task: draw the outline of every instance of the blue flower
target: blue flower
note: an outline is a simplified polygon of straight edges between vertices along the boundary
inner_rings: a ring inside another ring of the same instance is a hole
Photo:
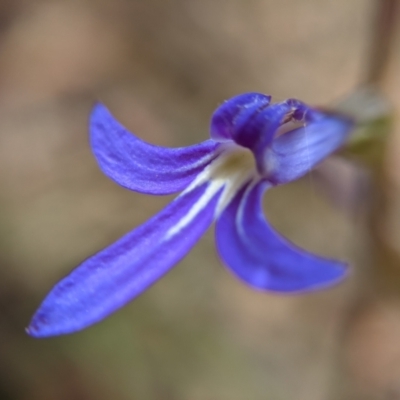
[[[346,275],[346,264],[320,257],[298,248],[276,233],[266,220],[262,212],[261,201],[263,193],[274,186],[298,179],[344,143],[354,124],[349,119],[341,115],[319,111],[293,99],[271,105],[271,96],[257,93],[247,93],[235,97],[223,103],[212,116],[209,140],[189,147],[168,149],[146,143],[130,133],[116,121],[105,107],[99,104],[94,107],[90,123],[91,146],[101,169],[106,175],[125,188],[143,193],[160,195],[183,191],[173,202],[149,220],[103,250],[89,258],[53,288],[33,317],[27,332],[32,336],[43,337],[75,332],[99,321],[126,304],[147,289],[182,259],[212,223],[216,220],[216,246],[223,263],[238,277],[255,289],[288,293],[296,293],[323,288],[338,282]]]

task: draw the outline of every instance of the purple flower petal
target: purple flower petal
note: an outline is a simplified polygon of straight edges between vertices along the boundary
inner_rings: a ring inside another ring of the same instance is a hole
[[[282,102],[271,105],[268,107],[259,107],[249,108],[239,114],[235,121],[235,128],[233,131],[232,137],[236,143],[253,151],[257,157],[258,153],[262,151],[270,144],[286,116],[292,111],[292,107],[286,102]]]
[[[291,99],[278,103],[270,105],[270,96],[263,95],[258,93],[247,93],[233,98],[227,101],[216,110],[211,120],[211,137],[217,140],[224,141],[231,139],[240,146],[250,149],[254,155],[258,172],[264,176],[269,175],[271,171],[271,152],[270,148],[273,141],[278,140],[274,138],[278,133],[281,126],[289,121],[307,120],[311,117],[314,117],[315,112],[303,103],[295,99]]]
[[[34,316],[28,329],[29,334],[36,337],[43,337],[71,333],[82,329],[101,320],[140,294],[165,274],[176,263],[183,258],[213,221],[217,201],[221,191],[210,184],[204,184],[180,196],[154,217],[110,246],[86,260],[68,276],[56,285],[43,302]]]
[[[314,116],[319,116],[304,126],[285,133],[277,138],[273,141],[272,148],[267,155],[269,159],[269,172],[268,177],[270,182],[274,184],[281,184],[289,182],[299,178],[308,172],[324,159],[343,145],[351,131],[354,125],[350,120],[338,115],[318,113],[314,111]]]
[[[97,104],[92,111],[90,122],[90,137],[92,149],[101,169],[106,175],[125,188],[143,193],[154,194],[170,194],[183,190],[197,175],[201,170],[217,156],[218,143],[212,140],[208,140],[198,144],[183,148],[165,148],[149,144],[141,140],[125,129],[111,114],[106,107],[101,104]]]
[[[222,141],[232,139],[236,125],[236,119],[244,113],[249,114],[256,112],[258,109],[267,107],[270,104],[271,96],[258,93],[246,93],[234,97],[226,101],[218,107],[211,118],[210,131],[211,138]]]
[[[261,198],[266,185],[262,182],[254,186],[242,189],[235,197],[219,218],[216,225],[216,241],[218,251],[223,261],[236,275],[255,288],[281,292],[300,292],[308,290],[322,288],[335,283],[342,279],[346,273],[345,264],[313,255],[293,245],[276,233],[266,221],[261,208]]]

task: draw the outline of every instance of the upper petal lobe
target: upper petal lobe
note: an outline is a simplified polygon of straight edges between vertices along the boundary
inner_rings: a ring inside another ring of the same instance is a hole
[[[270,104],[271,96],[253,92],[238,95],[228,100],[227,100],[218,107],[212,116],[210,130],[211,138],[218,140],[232,140],[237,122],[237,118],[239,118],[245,114],[250,115],[258,110],[258,109],[267,107]]]
[[[98,103],[93,109],[90,121],[90,139],[93,152],[102,171],[109,177],[122,186],[142,193],[155,194],[169,194],[181,191],[217,156],[219,144],[212,140],[207,140],[201,143],[183,148],[165,148],[149,144],[138,138],[124,128],[111,114],[106,107]]]
[[[304,126],[288,132],[276,138],[272,144],[272,149],[267,152],[267,156],[269,160],[270,169],[268,177],[271,182],[275,184],[281,184],[289,182],[302,177],[324,159],[342,146],[351,132],[354,123],[344,116],[332,114],[318,113],[314,111],[315,119],[309,122],[306,122]]]

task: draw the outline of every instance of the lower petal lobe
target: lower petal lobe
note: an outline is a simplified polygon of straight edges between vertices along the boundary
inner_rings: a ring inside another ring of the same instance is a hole
[[[261,200],[266,183],[259,183],[254,186],[242,189],[227,207],[218,220],[216,226],[216,241],[218,252],[224,263],[240,278],[253,287],[263,290],[291,293],[295,293],[322,288],[338,282],[346,275],[346,266],[342,263],[316,256],[295,246],[276,233],[266,221],[261,208]]]
[[[183,258],[213,221],[217,201],[220,195],[220,190],[212,196],[208,195],[208,202],[203,202],[210,184],[206,183],[180,196],[150,220],[124,236],[113,244],[86,260],[76,269],[53,288],[34,316],[28,329],[29,334],[36,337],[44,337],[69,333],[80,330],[104,318],[140,294],[172,268],[174,264]],[[189,220],[185,218],[195,206],[197,211]],[[200,208],[195,205],[200,203],[204,205]],[[178,225],[178,230],[174,229]]]
[[[216,157],[219,144],[213,140],[208,140],[201,143],[183,148],[165,148],[146,143],[125,129],[111,114],[106,107],[98,103],[93,109],[90,121],[90,139],[93,152],[102,171],[117,183],[124,187],[138,192],[158,195],[175,193],[184,189],[197,175],[210,162]]]

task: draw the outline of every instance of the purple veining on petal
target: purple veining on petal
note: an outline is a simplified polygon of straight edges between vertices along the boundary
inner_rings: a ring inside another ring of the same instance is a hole
[[[98,103],[93,109],[90,121],[90,137],[92,149],[100,167],[106,175],[122,186],[138,192],[158,195],[175,193],[184,189],[218,154],[219,143],[212,140],[207,140],[198,144],[183,148],[165,148],[149,144],[138,138],[124,128],[111,114],[106,107]]]
[[[322,124],[317,121],[323,116],[299,100],[291,99],[270,105],[270,97],[256,93],[248,93],[233,98],[227,101],[216,110],[211,120],[211,137],[222,141],[230,139],[240,146],[250,149],[254,155],[258,172],[263,176],[267,176],[275,166],[276,155],[271,151],[274,141],[278,142],[277,148],[278,152],[285,151],[285,139],[275,138],[279,130],[286,122],[294,121],[301,122],[310,126]],[[293,158],[303,157],[294,153]],[[288,164],[291,157],[289,148]],[[296,138],[295,134],[286,136]],[[283,145],[281,149],[280,142]]]
[[[338,282],[346,275],[346,266],[342,263],[317,256],[299,248],[277,234],[266,221],[261,208],[261,200],[263,192],[267,186],[265,183],[259,183],[250,188],[241,190],[222,214],[216,224],[216,242],[219,255],[227,266],[240,278],[255,288],[265,290],[289,293],[294,293],[323,288]]]
[[[291,107],[285,102],[273,104],[267,107],[260,107],[246,110],[238,115],[235,121],[235,126],[233,130],[232,137],[235,142],[241,146],[248,148],[254,152],[255,154],[262,149],[263,149],[271,143],[279,127],[281,126],[285,116],[291,112]]]
[[[216,205],[220,195],[220,191],[185,225],[177,232],[170,236],[171,229],[184,218],[204,194],[209,184],[203,185],[181,195],[155,216],[108,247],[84,261],[78,268],[56,285],[43,302],[34,316],[28,329],[29,334],[36,337],[44,337],[75,332],[99,321],[124,305],[140,294],[172,268],[172,266],[182,259],[213,221]]]
[[[212,116],[210,126],[210,134],[212,139],[225,141],[231,139],[236,126],[236,119],[243,113],[250,112],[251,113],[259,109],[267,107],[270,104],[271,96],[253,92],[255,93],[247,93],[236,96],[226,101],[218,107]]]
[[[320,162],[343,145],[350,133],[354,125],[348,118],[339,115],[333,114],[318,113],[313,110],[314,116],[312,121],[299,128],[295,129],[280,136],[273,141],[272,148],[268,153],[270,168],[268,178],[272,184],[281,184],[296,180],[311,170]]]
[[[185,255],[212,222],[217,208],[224,208],[216,224],[216,241],[219,254],[231,270],[244,281],[258,289],[291,293],[323,288],[338,282],[347,274],[343,263],[319,257],[297,247],[276,233],[264,218],[261,206],[262,193],[266,188],[298,179],[343,144],[353,126],[351,121],[342,116],[316,111],[295,98],[270,106],[271,97],[258,93],[245,93],[224,102],[214,113],[211,122],[211,139],[185,148],[168,149],[146,143],[129,132],[113,118],[109,111],[101,104],[94,106],[90,123],[91,145],[100,167],[107,176],[128,189],[151,194],[167,194],[186,189],[184,193],[151,219],[106,248],[85,261],[50,292],[32,319],[28,332],[31,336],[42,337],[75,332],[101,320],[140,294],[167,272]],[[221,159],[213,167],[205,168],[224,151],[231,151],[236,145],[250,149],[254,156],[259,182],[246,184],[248,178],[256,176],[250,152],[241,148],[237,157]],[[300,122],[305,126],[298,128]]]

